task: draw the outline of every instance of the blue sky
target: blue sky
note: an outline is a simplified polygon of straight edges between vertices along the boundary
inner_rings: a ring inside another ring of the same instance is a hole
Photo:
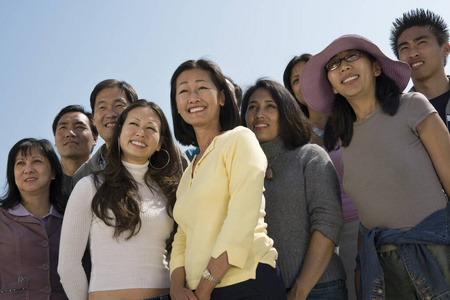
[[[232,0],[226,1],[202,0],[182,1],[104,0],[100,1],[32,0],[2,0],[0,14],[0,77],[3,107],[0,111],[0,191],[4,187],[6,180],[6,163],[9,150],[19,140],[26,137],[45,138],[54,143],[51,127],[54,118],[60,109],[69,104],[79,104],[90,110],[89,96],[94,86],[103,79],[114,78],[127,81],[134,87],[140,97],[158,103],[163,109],[171,124],[169,98],[170,77],[179,64],[186,60],[204,58],[213,60],[221,67],[222,71],[245,89],[260,77],[268,77],[281,82],[283,70],[292,56],[307,52],[315,54],[320,51],[334,39],[344,34],[356,33],[371,39],[390,57],[394,57],[389,45],[389,32],[392,21],[410,9],[427,8],[439,14],[450,24],[450,1],[434,0],[421,1],[387,0],[370,1],[358,0],[338,1]],[[450,74],[450,69],[448,65],[445,70]]]

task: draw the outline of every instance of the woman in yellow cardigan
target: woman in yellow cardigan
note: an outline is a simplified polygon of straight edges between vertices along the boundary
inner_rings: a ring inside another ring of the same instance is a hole
[[[185,171],[178,187],[174,216],[178,229],[174,239],[170,265],[171,273],[171,296],[173,300],[188,299],[286,299],[282,278],[275,262],[277,254],[272,241],[267,235],[264,209],[263,184],[267,161],[254,134],[249,129],[239,126],[239,113],[223,75],[217,65],[205,60],[190,61],[181,64],[171,78],[171,104],[175,136],[181,144],[199,147],[200,152]]]

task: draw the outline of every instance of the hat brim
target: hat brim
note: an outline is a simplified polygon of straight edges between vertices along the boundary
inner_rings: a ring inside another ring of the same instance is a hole
[[[374,44],[370,40],[358,35],[344,35],[335,40],[321,52],[313,56],[307,63],[301,74],[300,81],[303,97],[308,106],[317,111],[330,115],[333,113],[335,95],[333,92],[332,87],[328,80],[325,66],[332,57],[342,51],[355,49],[369,53],[379,61],[384,74],[393,80],[402,92],[405,89],[409,82],[411,71],[410,67],[407,63],[390,59]]]

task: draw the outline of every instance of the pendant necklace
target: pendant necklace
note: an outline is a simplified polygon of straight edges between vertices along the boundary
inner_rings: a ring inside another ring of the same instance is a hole
[[[269,163],[266,171],[266,176],[265,174],[266,179],[271,180],[274,178],[274,172],[272,168],[271,167],[272,165],[281,153],[280,153],[278,154],[277,154],[273,160]]]

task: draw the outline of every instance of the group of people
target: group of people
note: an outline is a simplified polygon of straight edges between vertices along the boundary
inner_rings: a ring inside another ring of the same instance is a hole
[[[371,41],[359,35],[342,35],[316,55],[304,54],[293,58],[286,67],[283,78],[284,85],[268,79],[259,79],[244,92],[212,62],[207,60],[188,60],[179,65],[171,79],[170,99],[174,136],[181,145],[192,147],[185,154],[176,146],[165,114],[157,104],[138,97],[134,89],[126,82],[110,79],[96,84],[90,99],[92,115],[76,104],[63,108],[52,123],[59,159],[49,141],[27,138],[20,140],[10,150],[7,165],[7,191],[0,203],[0,299],[144,299],[148,300],[261,299],[450,299],[450,141],[448,125],[450,84],[444,68],[450,49],[448,28],[443,20],[433,12],[417,9],[394,21],[391,36],[392,47],[399,60],[391,60]],[[99,135],[106,142],[90,157]],[[411,77],[415,86],[412,91],[403,93]]]

